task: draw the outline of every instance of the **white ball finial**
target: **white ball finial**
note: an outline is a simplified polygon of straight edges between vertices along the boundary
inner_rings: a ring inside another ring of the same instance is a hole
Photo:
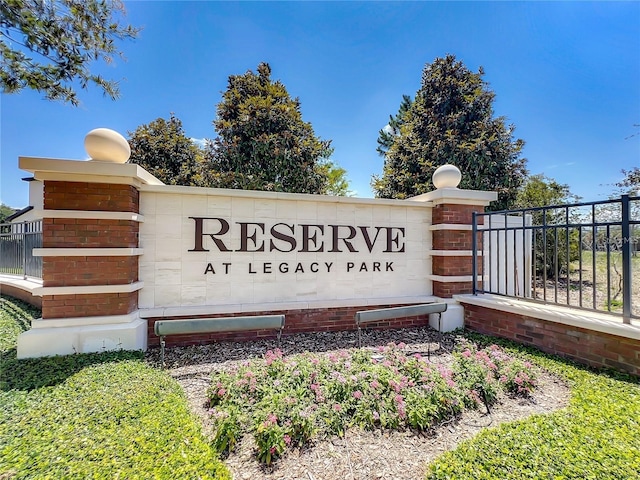
[[[123,164],[129,159],[131,152],[130,146],[125,138],[120,134],[113,130],[105,128],[98,128],[91,131],[86,135],[84,143],[85,148],[92,161],[97,161]]]
[[[436,169],[432,176],[433,183],[436,189],[447,188],[457,188],[461,180],[461,172],[455,165],[445,164]]]

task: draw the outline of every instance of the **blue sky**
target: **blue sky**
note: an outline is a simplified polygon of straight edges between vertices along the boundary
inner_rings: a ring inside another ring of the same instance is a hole
[[[270,62],[273,78],[282,80],[291,95],[300,98],[303,117],[322,139],[331,139],[335,149],[332,159],[347,170],[352,189],[361,197],[373,197],[369,184],[372,174],[380,174],[383,160],[375,153],[378,132],[396,112],[403,94],[416,94],[424,65],[451,52],[475,72],[482,65],[489,85],[496,93],[495,112],[516,126],[515,135],[527,141],[524,152],[531,174],[542,173],[570,186],[572,191],[587,200],[603,199],[614,189],[609,185],[621,178],[620,170],[640,165],[640,134],[640,126],[640,79],[640,2],[545,3],[541,2],[263,2],[259,3],[126,1],[127,21],[143,28],[138,39],[120,44],[126,59],[94,68],[109,78],[120,80],[121,97],[117,102],[103,97],[96,88],[80,92],[81,107],[45,101],[36,91],[2,96],[0,106],[0,201],[16,208],[28,203],[27,186],[20,178],[29,175],[17,168],[18,156],[86,159],[83,143],[86,132],[98,127],[109,127],[125,135],[140,125],[174,113],[183,123],[187,135],[199,139],[216,137],[212,123],[229,75],[255,70],[260,61]]]

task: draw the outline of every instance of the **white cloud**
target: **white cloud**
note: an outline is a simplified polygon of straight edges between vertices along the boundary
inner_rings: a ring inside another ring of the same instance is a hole
[[[576,162],[566,162],[568,163],[558,164],[554,164],[546,166],[545,169],[555,169],[557,168],[571,166],[576,164]]]
[[[206,138],[197,139],[199,138],[190,138],[191,141],[196,145],[201,148],[202,148],[206,147],[207,143],[210,140]]]

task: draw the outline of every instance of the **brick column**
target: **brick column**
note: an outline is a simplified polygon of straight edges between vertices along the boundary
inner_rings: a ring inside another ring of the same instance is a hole
[[[44,192],[43,247],[45,252],[57,254],[43,256],[43,293],[50,289],[57,288],[52,295],[44,294],[42,300],[43,319],[128,314],[137,310],[137,290],[130,286],[138,282],[138,256],[121,249],[137,249],[139,222],[125,219],[128,213],[139,213],[139,194],[135,187],[128,185],[81,182],[44,181]],[[85,288],[86,294],[70,287],[102,287],[93,290],[103,290],[90,293],[92,288]],[[103,255],[102,251],[112,253]]]
[[[124,349],[129,350],[147,350],[147,323],[138,316],[138,292],[143,286],[138,276],[138,257],[144,253],[138,243],[139,225],[144,219],[139,212],[139,188],[145,184],[161,184],[161,182],[137,165],[120,163],[127,159],[96,161],[75,161],[20,157],[19,162],[21,169],[33,172],[35,178],[44,182],[43,217],[43,246],[33,252],[43,257],[43,286],[33,292],[42,297],[42,318],[32,322],[32,328],[18,337],[18,358]]]
[[[452,165],[444,165],[436,170],[433,176],[433,180],[436,190],[415,197],[410,200],[428,202],[433,205],[431,230],[432,234],[431,260],[432,264],[431,274],[429,279],[432,283],[432,294],[443,299],[448,303],[448,308],[442,317],[442,324],[430,322],[431,326],[446,332],[464,326],[464,309],[452,297],[457,294],[472,293],[474,280],[472,274],[473,261],[472,240],[472,228],[473,212],[483,212],[485,207],[492,201],[497,199],[497,193],[457,189],[461,176],[460,171]],[[482,236],[478,234],[478,248],[477,273],[479,277],[482,273]]]
[[[433,294],[443,298],[451,298],[454,294],[472,293],[474,280],[472,276],[473,260],[472,216],[474,212],[484,212],[484,205],[474,205],[441,203],[434,206],[432,217],[432,270]],[[482,233],[477,233],[477,253],[482,254]],[[482,275],[482,258],[480,254],[477,258],[477,275]]]

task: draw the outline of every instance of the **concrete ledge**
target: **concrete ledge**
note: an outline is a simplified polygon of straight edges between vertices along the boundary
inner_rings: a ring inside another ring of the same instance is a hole
[[[432,274],[427,276],[428,279],[439,282],[444,283],[472,282],[473,282],[473,276],[471,275],[454,276],[446,275],[434,275]],[[477,276],[476,278],[478,282],[482,281],[482,276]]]
[[[92,325],[117,324],[124,323],[130,323],[139,319],[137,311],[125,315],[103,316],[79,317],[65,318],[41,319],[32,320],[31,325],[32,329],[48,328],[71,327],[80,327]]]
[[[449,230],[472,231],[473,227],[472,225],[456,224],[437,224],[435,225],[431,225],[428,229],[432,231]]]
[[[138,213],[130,212],[93,211],[77,210],[50,210],[34,210],[33,215],[37,218],[80,219],[103,220],[119,220],[140,222],[144,222],[144,216]]]
[[[128,284],[100,285],[78,286],[44,287],[36,288],[32,294],[40,296],[51,295],[66,295],[89,294],[123,293],[129,293],[143,289],[144,283],[140,281]]]
[[[34,294],[34,290],[42,287],[42,279],[30,277],[25,279],[21,276],[16,276],[0,274],[0,293],[23,301],[40,309],[42,305],[42,299],[38,296]]]
[[[38,256],[42,257],[47,256],[142,256],[145,250],[141,248],[33,248],[33,256]]]
[[[580,328],[637,340],[640,340],[640,322],[634,321],[630,324],[624,324],[621,317],[597,312],[593,312],[562,306],[540,304],[523,300],[487,294],[480,295],[454,295],[454,299],[463,304],[468,304],[530,317]]]
[[[472,205],[485,206],[491,202],[497,200],[497,192],[470,190],[455,188],[441,188],[407,199],[408,201],[425,202],[430,202],[434,205],[445,204]]]
[[[99,183],[126,184],[136,186],[147,184],[158,185],[164,185],[161,181],[136,164],[119,164],[107,162],[96,162],[33,157],[18,157],[19,168],[26,171],[32,172],[37,180],[72,181]]]
[[[95,325],[45,328],[35,328],[23,333],[18,336],[17,358],[33,358],[58,355],[64,355],[119,350],[147,350],[147,321],[139,319],[126,323],[112,323]]]
[[[231,314],[240,312],[247,313],[269,311],[303,310],[327,308],[353,307],[366,306],[412,304],[441,301],[440,297],[430,296],[414,296],[410,297],[398,297],[367,299],[355,299],[326,301],[304,302],[271,303],[255,304],[235,304],[200,306],[190,306],[155,308],[139,308],[139,314],[141,318],[155,318]]]

